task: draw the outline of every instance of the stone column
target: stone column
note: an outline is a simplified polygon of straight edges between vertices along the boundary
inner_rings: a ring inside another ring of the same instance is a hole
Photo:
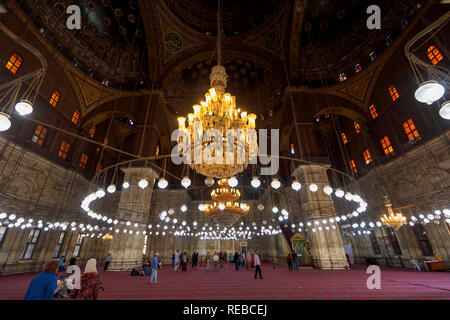
[[[303,212],[307,212],[306,217],[310,219],[326,219],[336,215],[334,204],[332,198],[323,192],[324,185],[329,185],[327,173],[326,174],[327,167],[318,165],[310,164],[312,165],[302,165],[297,168],[294,173],[299,179],[302,182],[303,186],[300,192]],[[328,223],[329,230],[325,230],[325,226],[321,224],[322,230],[318,230],[318,226],[312,226],[308,228],[308,238],[311,254],[319,268],[324,269],[344,269],[348,267],[339,226],[334,222],[335,229],[332,228],[332,224]],[[317,184],[318,188],[318,192],[313,192],[308,189],[311,182]],[[311,231],[314,227],[316,232]]]
[[[133,223],[146,224],[150,213],[150,207],[153,189],[152,187],[153,181],[157,176],[154,170],[150,168],[123,168],[122,170],[125,174],[124,180],[130,183],[129,189],[125,189],[121,192],[117,218],[122,220],[129,221]],[[117,271],[129,269],[142,262],[142,255],[144,236],[141,231],[138,235],[135,231],[133,234],[119,232],[121,233],[114,233],[111,243],[110,251],[112,259],[108,269]],[[149,182],[149,186],[142,190],[137,184],[142,178],[146,178]]]

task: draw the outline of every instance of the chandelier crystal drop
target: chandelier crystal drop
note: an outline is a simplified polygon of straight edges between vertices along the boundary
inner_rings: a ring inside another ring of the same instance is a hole
[[[25,116],[31,114],[33,111],[33,107],[31,102],[27,100],[22,100],[15,105],[15,109],[21,116]]]
[[[415,96],[416,100],[422,103],[426,103],[430,105],[442,98],[442,97],[445,93],[445,89],[444,86],[433,80],[429,81],[427,81],[421,84],[418,88],[415,93]]]
[[[3,131],[7,131],[11,126],[10,116],[7,114],[3,112],[0,112],[0,132]]]

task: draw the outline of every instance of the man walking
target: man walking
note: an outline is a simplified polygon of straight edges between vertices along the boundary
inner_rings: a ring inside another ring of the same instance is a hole
[[[106,271],[110,263],[112,258],[109,252],[107,256],[105,259],[104,271]]]
[[[299,270],[298,265],[298,257],[296,252],[294,251],[292,255],[292,257],[294,265],[294,269],[298,271]]]
[[[257,275],[259,272],[259,275],[260,279],[264,279],[262,277],[260,265],[261,265],[261,262],[258,255],[258,250],[255,250],[255,253],[253,258],[255,267],[255,272],[254,279],[257,279]]]
[[[158,259],[158,253],[155,253],[155,254],[152,261],[152,272],[150,280],[150,283],[153,283],[153,279],[155,279],[155,283],[158,283],[157,278],[157,271],[159,262]]]

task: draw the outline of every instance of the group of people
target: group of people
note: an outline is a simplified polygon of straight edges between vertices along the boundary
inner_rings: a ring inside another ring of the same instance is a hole
[[[291,254],[290,252],[287,257],[287,262],[289,270],[290,271],[294,270],[299,270],[298,263],[297,254],[295,251]]]
[[[103,284],[97,270],[97,263],[96,259],[92,258],[87,261],[84,271],[80,276],[79,282],[76,278],[77,274],[75,273],[70,274],[66,273],[65,262],[65,256],[57,261],[52,261],[47,264],[43,271],[31,280],[24,298],[24,300],[51,300],[55,297],[62,298],[71,298],[77,300],[98,300],[102,289],[104,292]],[[71,260],[71,265],[75,265],[75,260]]]
[[[180,253],[178,249],[172,256],[172,267],[174,267],[174,271],[178,272],[185,271],[183,272],[187,271],[188,256],[186,252],[182,252]],[[198,260],[198,256],[197,254],[197,258]],[[193,263],[194,265],[194,260]]]

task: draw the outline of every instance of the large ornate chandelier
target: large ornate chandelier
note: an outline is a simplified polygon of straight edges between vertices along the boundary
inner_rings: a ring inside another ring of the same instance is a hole
[[[385,207],[387,208],[388,214],[388,215],[384,214],[381,218],[381,222],[385,225],[387,225],[397,230],[402,226],[406,224],[406,217],[403,216],[402,213],[394,213],[392,207],[392,205],[389,200],[385,196]]]
[[[213,218],[216,223],[228,227],[234,224],[239,219],[243,217],[248,213],[250,208],[248,204],[237,201],[242,197],[238,189],[230,188],[228,185],[228,179],[225,178],[218,181],[219,188],[212,190],[211,197],[214,202],[207,204],[201,204],[200,207],[201,211],[207,216]]]
[[[225,91],[227,84],[228,77],[225,69],[222,65],[222,33],[221,0],[219,0],[218,29],[217,46],[218,60],[218,64],[211,69],[210,82],[211,87],[205,95],[205,100],[207,100],[193,106],[194,113],[189,113],[187,117],[178,117],[178,122],[180,131],[188,132],[191,156],[190,167],[199,173],[207,177],[213,177],[218,179],[230,177],[241,172],[248,166],[249,158],[250,144],[255,143],[248,135],[248,129],[255,129],[256,119],[256,114],[249,114],[236,106],[236,97]],[[193,161],[196,155],[203,155],[206,148],[211,149],[212,157],[223,159],[222,163],[206,163],[206,161]],[[217,142],[215,136],[209,137],[203,134],[211,129],[220,133],[223,140],[220,147]],[[227,148],[228,131],[233,129],[236,134],[229,143],[232,148]],[[197,139],[200,135],[201,140]]]

